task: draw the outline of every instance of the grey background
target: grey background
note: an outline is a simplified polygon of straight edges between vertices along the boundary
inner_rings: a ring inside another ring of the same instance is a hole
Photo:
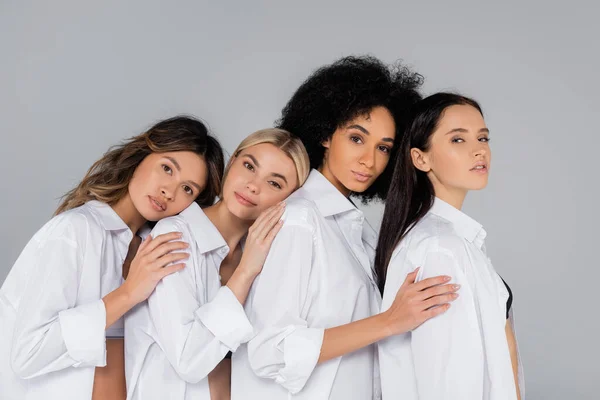
[[[596,155],[599,142],[597,118],[600,60],[598,49],[598,4],[573,2],[559,6],[543,1],[460,4],[456,2],[330,2],[76,1],[33,2],[1,0],[0,5],[0,156],[3,163],[0,204],[0,282],[4,278],[27,241],[50,217],[60,197],[112,143],[138,133],[157,120],[178,113],[191,113],[206,120],[229,152],[247,133],[271,125],[293,90],[314,68],[347,54],[370,53],[390,62],[401,57],[426,77],[425,93],[445,89],[458,90],[481,101],[491,133],[494,154],[490,187],[469,196],[464,209],[488,229],[488,248],[496,268],[513,287],[520,344],[526,369],[528,399],[597,399],[599,372],[599,336],[596,285],[599,277],[597,251],[598,228]],[[382,206],[374,204],[365,210],[373,225],[379,225]]]

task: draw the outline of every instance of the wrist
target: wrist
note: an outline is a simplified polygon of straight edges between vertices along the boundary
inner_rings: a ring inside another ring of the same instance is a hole
[[[114,291],[115,299],[120,303],[124,305],[128,308],[131,308],[140,302],[136,301],[131,290],[127,281],[125,281],[121,286]]]
[[[237,274],[239,278],[245,281],[252,281],[257,277],[258,273],[255,269],[249,267],[245,264],[244,263],[240,263],[236,269],[234,274]]]
[[[393,335],[394,333],[391,327],[392,323],[389,309],[377,315],[376,314],[378,330],[382,333],[383,337],[386,338]]]

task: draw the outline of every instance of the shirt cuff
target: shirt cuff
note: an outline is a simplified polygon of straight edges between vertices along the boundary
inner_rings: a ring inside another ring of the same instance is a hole
[[[197,309],[195,313],[200,322],[222,343],[231,351],[235,351],[239,345],[248,341],[253,337],[254,333],[253,328],[246,315],[244,309],[235,296],[227,286],[223,286],[219,290],[217,294],[213,300]]]
[[[280,370],[276,378],[276,382],[286,388],[290,393],[295,394],[299,392],[305,385],[317,364],[320,354],[323,341],[324,329],[301,327],[295,327],[295,329],[280,342],[277,346],[283,353],[285,367]]]
[[[102,367],[106,366],[106,347],[105,340],[106,310],[103,300],[100,300],[59,312],[58,317],[61,329],[62,336],[66,346],[68,354],[76,361],[73,367]]]

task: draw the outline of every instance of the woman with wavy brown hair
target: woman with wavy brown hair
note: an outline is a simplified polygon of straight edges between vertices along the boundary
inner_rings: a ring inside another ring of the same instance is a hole
[[[148,297],[162,278],[183,268],[187,252],[173,252],[187,247],[178,233],[168,233],[142,241],[136,234],[149,222],[176,215],[195,201],[201,206],[211,205],[220,188],[224,164],[222,150],[217,140],[210,136],[205,125],[196,119],[181,116],[159,122],[147,131],[111,149],[89,169],[83,180],[65,196],[54,217],[35,234],[16,261],[0,291],[0,398],[55,399],[125,398],[123,358],[123,314]],[[131,266],[124,272],[124,263]]]

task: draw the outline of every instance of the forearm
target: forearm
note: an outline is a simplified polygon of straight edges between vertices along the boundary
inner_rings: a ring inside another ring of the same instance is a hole
[[[518,357],[517,352],[516,341],[509,321],[507,319],[505,330],[506,335],[510,353],[515,385],[517,393],[517,399],[521,400],[520,393],[518,374]]]
[[[110,327],[135,305],[125,287],[121,286],[108,294],[102,299],[106,309],[106,329]]]
[[[372,344],[391,335],[391,331],[387,327],[385,312],[377,315],[333,328],[326,329],[324,333],[323,342],[318,362],[321,363],[344,355],[355,351]]]
[[[249,272],[240,264],[236,269],[228,281],[226,286],[230,289],[242,306],[244,305],[253,282],[256,277],[256,275]]]

